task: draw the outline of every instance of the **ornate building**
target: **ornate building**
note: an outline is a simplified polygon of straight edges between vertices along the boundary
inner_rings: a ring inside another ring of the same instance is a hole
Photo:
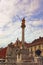
[[[35,39],[32,43],[28,45],[29,52],[33,52],[32,53],[33,56],[37,56],[35,53],[36,50],[40,50],[41,52],[41,56],[43,56],[43,37],[39,37],[39,39]]]
[[[9,62],[9,63],[13,62],[11,63],[18,62],[16,63],[28,61],[33,61],[34,59],[33,58],[38,55],[35,53],[38,49],[39,50],[41,51],[41,55],[39,56],[43,56],[43,37],[38,38],[40,39],[36,39],[31,43],[27,43],[26,44],[24,35],[25,31],[24,33],[26,25],[25,26],[25,21],[24,17],[21,24],[22,32],[22,41],[21,41],[17,38],[16,42],[14,43],[11,42],[6,48],[3,48],[3,50],[0,50],[0,59],[5,59],[5,62]]]
[[[41,55],[39,56],[43,56],[43,37],[39,37],[41,38],[35,40],[31,43],[27,43],[25,42],[24,33],[26,25],[25,26],[25,21],[24,17],[21,24],[22,32],[22,41],[19,41],[17,37],[17,39],[15,43],[16,44],[12,44],[12,43],[8,45],[7,52],[6,54],[7,58],[10,58],[10,59],[8,59],[9,61],[10,62],[15,62],[13,61],[17,62],[15,61],[19,62],[23,61],[21,62],[26,61],[30,61],[30,57],[32,61],[33,57],[37,56],[37,53],[36,55],[35,51],[40,50],[41,51]],[[13,58],[14,58],[12,61],[11,58]]]

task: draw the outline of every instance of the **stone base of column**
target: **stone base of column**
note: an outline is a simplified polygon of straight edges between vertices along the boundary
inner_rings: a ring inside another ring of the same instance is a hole
[[[22,62],[22,55],[20,53],[20,57],[17,53],[17,63],[18,63]]]

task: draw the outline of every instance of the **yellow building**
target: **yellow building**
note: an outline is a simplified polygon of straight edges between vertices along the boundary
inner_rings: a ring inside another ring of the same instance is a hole
[[[28,50],[29,48],[30,55],[37,56],[35,53],[36,50],[40,50],[41,52],[41,56],[43,56],[43,37],[39,37],[39,39],[35,39],[32,43],[28,44]]]

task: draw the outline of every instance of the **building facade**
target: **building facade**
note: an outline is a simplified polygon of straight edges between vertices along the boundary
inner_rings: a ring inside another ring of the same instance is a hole
[[[35,52],[38,50],[42,51],[41,52],[40,56],[42,56],[43,58],[43,37],[39,37],[39,39],[35,39],[32,43],[27,43],[26,44],[24,35],[25,31],[24,33],[26,25],[25,26],[25,21],[24,17],[21,24],[22,32],[22,40],[20,40],[22,41],[18,40],[18,37],[15,43],[12,43],[12,42],[5,48],[3,49],[5,50],[0,51],[0,59],[2,59],[2,60],[5,59],[5,62],[8,63],[14,63],[24,62],[27,61],[25,62],[30,61],[32,62],[34,59],[34,57],[37,57],[37,54]],[[2,54],[2,58],[1,57]]]
[[[39,39],[34,40],[30,45],[29,43],[28,47],[30,53],[31,51],[33,56],[37,56],[35,53],[36,50],[40,50],[41,52],[41,56],[43,56],[43,37],[39,37]]]

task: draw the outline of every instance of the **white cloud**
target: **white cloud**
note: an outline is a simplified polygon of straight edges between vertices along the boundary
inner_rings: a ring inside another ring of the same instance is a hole
[[[37,27],[38,26],[43,24],[43,20],[33,20],[35,21],[30,21],[29,24],[30,24]]]
[[[17,15],[21,17],[22,16],[28,16],[28,17],[33,14],[34,11],[37,10],[38,6],[39,8],[39,2],[41,1],[37,0],[32,0],[29,4],[25,4],[28,3],[28,0],[23,0],[21,1],[23,2],[19,3],[20,0],[1,0],[0,5],[0,46],[2,43],[2,46],[4,42],[5,45],[10,43],[11,41],[16,42],[14,41],[18,38],[17,37],[21,40],[21,30],[20,25],[21,27],[21,22],[19,21],[17,21],[13,23],[12,21],[12,17]],[[30,24],[30,22],[26,22],[26,27],[27,25],[25,32],[25,40],[28,41],[30,41],[28,40],[32,41],[35,37],[35,34],[38,33],[38,32],[35,33],[34,30],[35,32],[34,28],[33,30]],[[36,22],[33,21],[32,25],[39,25],[39,23],[35,21]],[[42,33],[43,31],[39,33],[41,34],[39,35],[43,35]],[[7,27],[8,28],[4,28],[5,24]],[[42,25],[41,21],[40,22]],[[38,34],[37,36],[39,36]],[[36,4],[37,4],[37,5],[36,6]],[[36,30],[36,31],[37,31],[38,30]],[[40,29],[40,31],[41,31],[41,30]],[[34,34],[33,35],[33,33],[34,33]],[[34,37],[33,38],[33,36],[34,36]],[[30,40],[30,39],[31,39],[31,40]]]
[[[30,14],[32,14],[33,11],[37,9],[39,5],[39,0],[36,1],[36,0],[33,0],[29,5],[24,5],[24,3],[28,2],[28,0],[23,0],[22,3],[20,3],[17,5],[16,3],[18,3],[19,2],[19,0],[16,1],[16,0],[3,0],[0,2],[0,27],[4,26],[6,23],[9,22],[12,16],[14,16],[18,14],[19,15],[18,13],[21,13],[21,12],[24,13],[25,15],[29,16]],[[15,4],[16,4],[16,5]],[[36,5],[37,4],[37,5]],[[25,11],[24,10],[25,10]],[[24,12],[23,12],[24,11]],[[23,16],[23,15],[22,16]]]
[[[32,0],[30,4],[26,5],[28,4],[23,4],[25,3],[25,0],[23,0],[22,3],[17,4],[19,5],[15,4],[18,6],[16,6],[19,13],[18,12],[18,16],[20,13],[21,15],[24,14],[25,16],[29,16],[33,14],[34,11],[38,9],[39,5],[39,2],[41,1],[37,0]],[[29,1],[27,0],[26,0],[27,3]]]
[[[8,21],[9,23],[11,16],[12,18],[13,10],[15,10],[14,13],[18,13],[16,11],[16,7],[13,5],[19,1],[13,0],[2,0],[0,3],[0,27],[1,27],[7,23]]]

